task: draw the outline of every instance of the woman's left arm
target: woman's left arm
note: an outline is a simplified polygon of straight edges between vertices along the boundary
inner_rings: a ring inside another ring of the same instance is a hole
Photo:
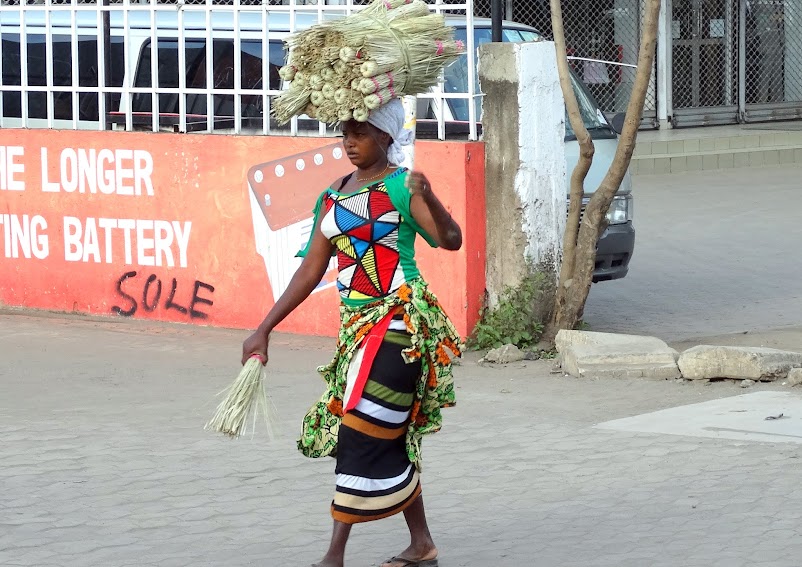
[[[419,172],[410,172],[408,179],[408,186],[411,194],[410,211],[414,219],[426,233],[432,236],[439,246],[448,250],[459,250],[462,245],[462,232],[460,227],[453,219],[441,202],[434,193],[426,176]]]

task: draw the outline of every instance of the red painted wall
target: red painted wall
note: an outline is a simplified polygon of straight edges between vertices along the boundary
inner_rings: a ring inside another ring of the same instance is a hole
[[[1,130],[0,135],[0,302],[12,306],[243,328],[254,328],[272,305],[294,270],[293,253],[303,244],[316,196],[333,180],[352,168],[334,140],[314,138],[206,136],[197,135],[29,130]],[[421,238],[418,243],[421,270],[464,335],[475,325],[484,287],[485,233],[484,202],[484,149],[481,143],[419,141],[416,145],[416,167],[428,175],[438,195],[464,229],[464,247],[458,252],[431,250]],[[331,336],[336,332],[338,299],[331,270],[321,288],[282,324],[280,331]]]

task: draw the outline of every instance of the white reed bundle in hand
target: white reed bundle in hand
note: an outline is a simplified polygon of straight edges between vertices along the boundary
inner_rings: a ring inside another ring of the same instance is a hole
[[[225,392],[225,398],[218,406],[216,412],[210,421],[206,424],[205,429],[220,432],[232,437],[239,437],[244,430],[248,417],[252,416],[254,428],[257,416],[261,414],[265,421],[269,435],[272,434],[268,409],[268,401],[264,381],[264,358],[260,355],[254,354],[247,360],[239,374],[230,387]]]

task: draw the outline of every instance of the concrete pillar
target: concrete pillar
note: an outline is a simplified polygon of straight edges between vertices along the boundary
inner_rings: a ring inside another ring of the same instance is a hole
[[[526,260],[530,258],[538,269],[552,273],[556,282],[562,250],[562,238],[566,217],[566,197],[567,193],[565,147],[565,111],[556,64],[556,52],[553,42],[486,44],[479,49],[479,76],[483,94],[483,134],[486,147],[487,288],[491,305],[495,304],[499,294],[505,287],[518,285],[525,274]]]

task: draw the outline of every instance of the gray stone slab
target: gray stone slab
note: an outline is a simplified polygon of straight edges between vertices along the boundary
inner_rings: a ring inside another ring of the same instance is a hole
[[[802,353],[790,352],[767,348],[720,346],[701,345],[687,350],[680,355],[678,364],[684,378],[693,380],[722,378],[770,381],[786,377],[792,368],[802,367]]]
[[[579,331],[560,331],[555,339],[563,371],[575,377],[668,379],[677,379],[680,375],[676,362],[677,352],[669,347],[659,339],[651,337]]]
[[[571,346],[582,345],[600,346],[635,351],[659,350],[668,348],[667,344],[660,339],[654,337],[616,333],[605,333],[589,331],[569,330],[560,330],[555,340],[555,345],[558,351],[561,352]]]

